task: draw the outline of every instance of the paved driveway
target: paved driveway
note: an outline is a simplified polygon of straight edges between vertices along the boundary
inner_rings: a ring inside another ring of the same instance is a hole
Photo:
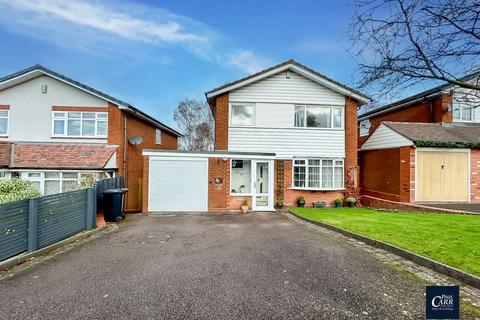
[[[424,317],[424,285],[381,262],[360,249],[349,246],[348,242],[277,214],[258,214],[254,215],[192,215],[153,217],[131,217],[116,231],[0,282],[0,319],[273,319],[310,319],[314,318],[337,319],[399,319]]]

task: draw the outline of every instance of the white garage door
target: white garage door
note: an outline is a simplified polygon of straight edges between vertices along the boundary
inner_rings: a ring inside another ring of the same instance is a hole
[[[184,158],[150,157],[149,180],[149,211],[171,212],[174,211],[207,211],[208,189],[208,158]]]

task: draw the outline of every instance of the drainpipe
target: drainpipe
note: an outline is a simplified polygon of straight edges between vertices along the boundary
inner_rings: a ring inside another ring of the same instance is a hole
[[[127,158],[127,117],[128,117],[126,113],[125,112],[124,121],[124,130],[123,149],[123,165],[124,181],[125,187],[127,184],[127,170],[126,172],[127,166],[126,162]]]
[[[433,123],[434,121],[433,109],[433,105],[432,100],[428,100],[429,106],[430,111],[429,109],[430,119],[430,123]]]

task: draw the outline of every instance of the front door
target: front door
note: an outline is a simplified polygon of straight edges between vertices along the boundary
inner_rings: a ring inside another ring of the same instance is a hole
[[[252,209],[255,211],[269,211],[273,210],[273,173],[272,175],[273,167],[273,161],[252,161],[254,166],[253,175],[254,186],[253,184],[253,205]]]

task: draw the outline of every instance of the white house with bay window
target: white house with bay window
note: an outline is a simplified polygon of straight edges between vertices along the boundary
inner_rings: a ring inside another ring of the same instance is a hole
[[[194,192],[187,183],[191,176],[179,177],[180,172],[187,173],[191,164],[188,160],[208,158],[208,174],[199,174],[196,179],[202,181],[208,178],[203,185],[207,199],[202,199],[196,204],[192,204],[192,209],[203,210],[238,210],[242,202],[247,201],[253,210],[273,210],[275,205],[281,202],[287,206],[294,205],[299,196],[305,197],[309,206],[315,201],[324,201],[331,205],[334,198],[344,198],[347,189],[346,176],[347,169],[356,170],[357,119],[356,115],[358,106],[370,100],[367,96],[294,61],[290,60],[207,92],[206,96],[215,119],[215,153],[176,153],[176,157],[186,160],[176,164],[178,172],[169,171],[175,177],[176,193],[181,197],[190,199],[190,194]],[[169,203],[174,202],[164,190],[161,179],[169,180],[151,169],[147,179],[156,181],[149,186],[150,211],[175,210]],[[158,161],[167,161],[172,154],[148,151],[144,153],[152,164]]]

